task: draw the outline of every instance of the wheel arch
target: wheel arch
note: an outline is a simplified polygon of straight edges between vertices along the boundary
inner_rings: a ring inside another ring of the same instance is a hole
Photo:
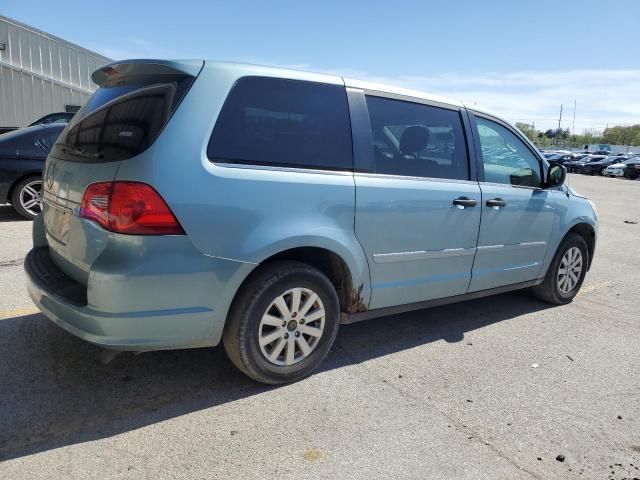
[[[13,193],[17,185],[23,180],[30,177],[38,177],[42,178],[42,171],[33,171],[29,172],[25,172],[15,179],[12,183],[7,191],[7,201],[13,205],[12,199]]]
[[[361,274],[354,265],[354,259],[347,260],[344,256],[339,254],[333,249],[320,246],[305,245],[305,246],[292,247],[276,251],[261,259],[243,281],[237,290],[236,297],[253,275],[266,265],[276,261],[286,260],[297,261],[311,266],[318,269],[327,276],[336,289],[339,299],[341,312],[352,313],[368,310],[368,300],[369,288],[364,281]]]
[[[596,233],[594,227],[588,223],[582,222],[574,225],[569,229],[563,238],[563,241],[569,234],[574,233],[580,235],[585,241],[587,245],[588,249],[588,258],[587,269],[590,269],[595,249],[596,239]]]

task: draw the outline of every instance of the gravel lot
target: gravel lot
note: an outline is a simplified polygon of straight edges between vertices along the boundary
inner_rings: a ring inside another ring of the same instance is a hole
[[[5,205],[0,210],[0,478],[208,478],[460,479],[579,478],[618,479],[640,477],[640,232],[640,224],[627,224],[625,220],[640,221],[640,181],[569,175],[569,184],[596,202],[602,226],[595,261],[578,298],[566,307],[550,307],[521,292],[341,327],[335,347],[318,374],[296,384],[274,388],[255,384],[233,369],[222,348],[122,355],[106,366],[95,362],[99,350],[70,336],[37,313],[26,293],[21,262],[31,245],[30,222],[22,221]]]

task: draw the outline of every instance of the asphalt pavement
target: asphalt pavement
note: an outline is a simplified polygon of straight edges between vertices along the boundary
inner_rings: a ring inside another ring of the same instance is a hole
[[[552,307],[520,292],[342,326],[333,349],[320,372],[298,383],[273,388],[257,384],[236,371],[221,348],[120,355],[107,365],[96,362],[100,350],[71,336],[39,315],[25,292],[22,261],[31,244],[30,222],[21,220],[8,206],[0,206],[0,479],[56,478],[315,479],[609,479],[640,479],[640,223],[640,208],[640,181],[569,175],[569,184],[597,203],[601,226],[595,260],[578,297],[568,306]]]

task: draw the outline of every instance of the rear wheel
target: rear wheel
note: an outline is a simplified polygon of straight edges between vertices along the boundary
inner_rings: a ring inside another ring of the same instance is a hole
[[[266,265],[253,275],[238,294],[230,311],[223,336],[224,345],[230,359],[239,369],[252,378],[262,383],[273,384],[292,382],[308,376],[319,366],[331,348],[339,326],[339,303],[337,294],[329,279],[320,271],[303,263],[284,261]]]
[[[543,282],[532,289],[534,293],[541,300],[558,305],[562,305],[571,302],[578,292],[585,278],[588,262],[588,249],[585,240],[578,234],[570,233],[563,241],[557,250]]]
[[[34,219],[42,210],[42,178],[39,176],[30,176],[18,182],[13,189],[12,194],[12,204],[14,208],[19,214],[28,219]]]

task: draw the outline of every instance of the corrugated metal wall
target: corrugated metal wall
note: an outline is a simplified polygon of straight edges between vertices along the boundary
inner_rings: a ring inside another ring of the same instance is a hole
[[[65,105],[82,105],[96,88],[90,77],[91,73],[110,59],[8,18],[0,15],[0,43],[5,43],[5,49],[0,51],[0,128],[25,126],[45,114],[56,112],[65,111]]]

